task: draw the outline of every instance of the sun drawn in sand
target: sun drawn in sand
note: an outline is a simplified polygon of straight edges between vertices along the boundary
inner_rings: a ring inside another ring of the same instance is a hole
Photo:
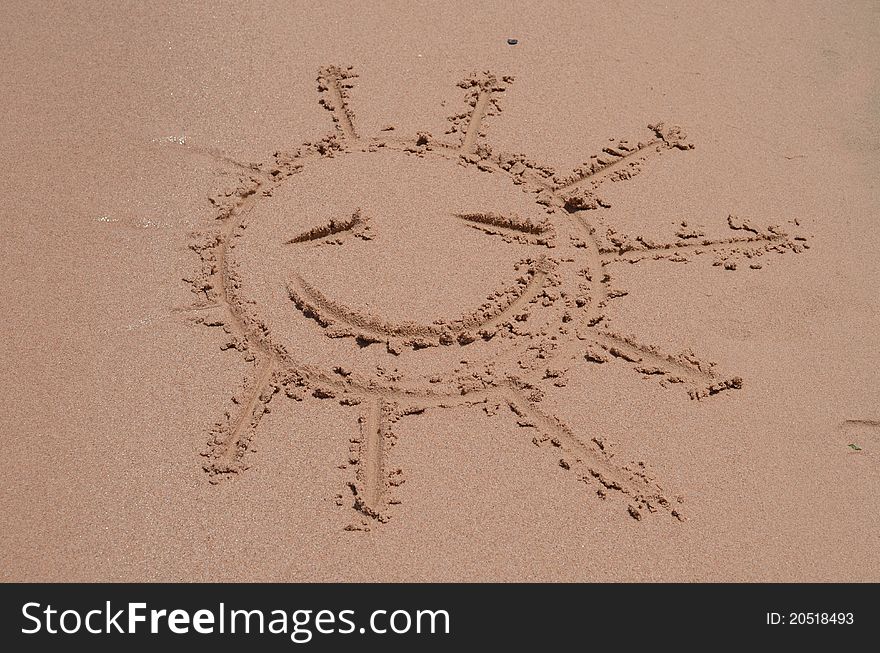
[[[642,140],[616,140],[566,176],[521,155],[495,151],[486,140],[486,123],[501,111],[499,100],[513,80],[486,73],[473,75],[459,84],[466,98],[461,112],[449,118],[446,135],[423,132],[401,139],[390,126],[369,137],[362,134],[349,102],[356,76],[350,68],[327,67],[317,77],[320,102],[334,120],[333,134],[291,152],[278,151],[268,163],[246,164],[222,157],[238,173],[235,186],[210,198],[217,211],[216,228],[195,235],[191,247],[201,259],[198,271],[187,280],[197,297],[195,321],[228,334],[224,349],[236,349],[252,367],[248,378],[210,434],[203,467],[213,483],[245,471],[252,440],[273,398],[337,401],[358,411],[358,428],[352,427],[348,459],[335,462],[351,474],[336,503],[353,511],[349,530],[365,530],[392,517],[405,471],[394,464],[395,424],[404,417],[435,409],[481,404],[490,415],[508,408],[536,445],[557,448],[559,465],[575,474],[601,499],[619,498],[632,518],[659,511],[681,520],[681,497],[669,496],[640,463],[621,463],[600,434],[582,434],[539,408],[547,385],[563,385],[565,367],[578,358],[600,366],[618,360],[645,377],[683,388],[695,401],[742,385],[741,378],[722,375],[691,352],[668,354],[608,328],[606,313],[611,301],[625,293],[612,287],[610,271],[617,264],[709,255],[729,270],[744,262],[756,268],[762,255],[806,249],[803,239],[728,216],[729,238],[711,239],[684,223],[669,243],[624,236],[590,219],[609,206],[600,193],[603,184],[629,180],[651,160],[693,148],[681,129],[660,123],[649,125]]]

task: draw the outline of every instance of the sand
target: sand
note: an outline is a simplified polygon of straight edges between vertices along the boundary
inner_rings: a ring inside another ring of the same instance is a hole
[[[2,414],[5,448],[0,530],[3,581],[539,581],[880,581],[880,476],[878,154],[880,11],[871,3],[640,4],[491,2],[413,7],[386,3],[368,10],[280,5],[5,5],[0,50],[2,169]]]

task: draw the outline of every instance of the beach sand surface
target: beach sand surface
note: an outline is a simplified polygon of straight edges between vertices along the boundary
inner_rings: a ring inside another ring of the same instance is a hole
[[[7,1],[0,33],[0,174],[6,194],[0,210],[3,472],[0,487],[0,580],[21,581],[880,581],[880,264],[880,134],[880,7],[875,3],[665,3],[533,2],[327,4],[259,3],[51,4]]]

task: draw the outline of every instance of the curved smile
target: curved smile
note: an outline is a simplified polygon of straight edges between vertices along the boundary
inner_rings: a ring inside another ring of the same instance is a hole
[[[288,297],[305,316],[314,320],[326,331],[326,335],[333,338],[352,337],[365,344],[401,339],[403,343],[416,349],[444,344],[467,344],[481,337],[488,339],[493,336],[498,326],[518,312],[535,298],[541,290],[553,263],[543,256],[530,264],[528,278],[493,294],[491,299],[477,309],[454,320],[437,320],[429,324],[422,324],[414,322],[391,322],[331,300],[297,274],[287,285]]]

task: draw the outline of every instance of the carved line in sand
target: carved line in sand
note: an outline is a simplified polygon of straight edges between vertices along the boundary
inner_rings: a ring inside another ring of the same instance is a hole
[[[555,231],[550,221],[537,222],[527,218],[522,218],[516,215],[504,215],[491,212],[479,213],[455,214],[453,215],[463,221],[471,227],[484,233],[501,237],[506,242],[517,242],[541,245],[553,248],[556,236]]]
[[[354,236],[363,240],[369,240],[373,238],[372,231],[366,217],[362,216],[361,209],[356,209],[350,217],[343,220],[331,220],[325,224],[319,225],[300,234],[289,240],[285,244],[296,244],[314,241],[319,241],[341,243],[340,234],[350,233]],[[335,240],[328,240],[329,237],[336,237]]]
[[[391,353],[399,353],[397,348],[400,344],[416,349],[458,343],[463,345],[475,341],[479,336],[489,340],[494,334],[491,330],[536,297],[554,263],[548,259],[544,258],[533,262],[524,260],[521,265],[528,266],[527,273],[519,277],[516,284],[493,295],[475,312],[452,321],[437,320],[432,324],[419,324],[412,322],[392,323],[367,313],[363,313],[327,298],[318,290],[299,277],[295,277],[287,286],[289,297],[296,307],[308,318],[312,319],[325,329],[325,335],[331,338],[353,337],[361,344],[385,342]]]
[[[388,462],[396,436],[392,427],[400,418],[435,408],[482,405],[491,415],[499,404],[510,406],[520,426],[538,430],[534,443],[560,448],[560,467],[573,470],[603,498],[614,492],[626,497],[632,518],[661,509],[680,520],[679,498],[672,502],[644,470],[644,463],[619,466],[605,441],[597,436],[585,443],[555,417],[544,415],[537,407],[543,393],[537,385],[513,374],[462,377],[452,393],[440,394],[372,384],[337,366],[332,374],[298,365],[283,347],[273,342],[265,326],[248,311],[247,302],[238,295],[239,281],[227,255],[242,231],[248,208],[313,159],[336,156],[358,146],[366,152],[389,147],[419,156],[439,155],[488,173],[502,174],[536,195],[536,202],[551,211],[564,209],[580,232],[576,246],[584,252],[587,296],[571,306],[583,313],[576,336],[553,352],[557,360],[583,358],[596,363],[614,359],[627,363],[644,376],[686,386],[691,397],[698,399],[742,386],[742,379],[717,377],[713,365],[702,362],[689,352],[670,355],[609,329],[604,323],[607,304],[621,293],[610,287],[609,265],[663,258],[675,262],[686,262],[685,254],[713,253],[726,269],[735,269],[735,256],[751,258],[770,252],[801,251],[807,247],[802,237],[791,238],[778,228],[761,230],[731,216],[727,225],[733,230],[751,232],[749,236],[712,240],[683,223],[676,242],[661,243],[600,232],[585,215],[588,211],[610,206],[597,193],[603,183],[627,180],[639,173],[648,158],[693,147],[680,129],[657,124],[648,126],[654,136],[643,143],[618,140],[565,177],[519,154],[495,153],[484,140],[486,118],[500,112],[498,97],[512,80],[485,73],[463,80],[468,110],[450,117],[447,133],[460,135],[460,141],[452,144],[422,132],[414,140],[398,139],[386,134],[367,140],[360,137],[348,102],[355,75],[350,68],[324,68],[317,79],[321,102],[333,118],[336,133],[290,154],[278,151],[269,163],[253,165],[218,156],[241,172],[238,187],[210,198],[217,210],[218,230],[198,236],[192,247],[201,260],[199,272],[187,281],[200,300],[191,308],[200,324],[221,329],[228,337],[223,349],[237,349],[252,366],[251,374],[220,422],[212,429],[204,467],[213,483],[245,470],[244,458],[255,432],[273,397],[280,392],[300,402],[310,396],[336,400],[345,405],[364,405],[358,434],[352,438],[349,464],[356,468],[350,487],[355,509],[368,519],[348,526],[349,530],[370,530],[370,519],[381,522],[389,519],[388,507],[397,502],[393,489],[403,482],[402,472]],[[328,336],[385,340],[392,349],[400,337],[410,346],[467,346],[473,337],[489,338],[519,310],[533,303],[556,263],[545,258],[528,262],[529,274],[501,297],[493,297],[474,314],[451,322],[428,325],[391,324],[332,302],[301,279],[293,279],[287,290],[294,305],[326,330]],[[474,227],[503,238],[526,238],[553,247],[556,234],[541,226],[510,216],[481,213],[454,216]],[[347,233],[369,238],[368,220],[357,211],[350,218],[321,225],[292,239],[289,243],[328,242]]]

